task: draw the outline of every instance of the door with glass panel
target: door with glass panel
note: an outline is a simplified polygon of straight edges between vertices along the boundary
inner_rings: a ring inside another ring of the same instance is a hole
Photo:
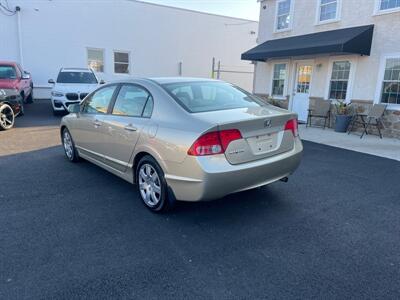
[[[308,114],[309,102],[309,98],[313,66],[309,63],[302,62],[297,64],[296,76],[295,81],[294,94],[292,104],[292,110],[298,114],[298,120],[301,121],[306,122]]]
[[[85,98],[85,99],[81,104],[81,110],[76,119],[72,127],[69,128],[74,139],[76,146],[80,152],[97,160],[103,161],[103,156],[98,146],[101,145],[104,139],[104,134],[103,117],[107,114],[108,108],[112,100],[117,88],[117,85],[109,85],[98,90],[91,95]]]
[[[116,98],[110,114],[104,115],[105,138],[104,143],[100,146],[104,155],[106,164],[115,169],[122,172],[126,171],[130,159],[140,135],[145,127],[151,122],[150,118],[153,110],[153,99],[150,93],[144,88],[140,86],[132,84],[123,84],[120,89]]]

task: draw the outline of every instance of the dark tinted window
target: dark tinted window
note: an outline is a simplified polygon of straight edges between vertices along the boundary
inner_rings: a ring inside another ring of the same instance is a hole
[[[163,86],[175,99],[176,101],[188,111],[193,113],[200,112],[240,108],[259,106],[264,105],[259,101],[248,93],[225,82],[214,82],[211,81],[207,82],[184,82],[165,84]]]
[[[17,74],[15,69],[13,66],[7,65],[0,65],[0,79],[15,79],[17,78]]]
[[[117,115],[139,117],[141,117],[146,105],[147,110],[152,109],[152,107],[147,108],[146,102],[152,102],[151,95],[144,89],[140,87],[133,85],[123,85],[119,92],[113,109],[112,114]],[[146,114],[149,114],[148,110]],[[150,113],[151,116],[151,110]]]
[[[92,84],[96,84],[97,80],[93,73],[89,72],[60,72],[57,79],[57,83],[73,83]]]
[[[114,86],[108,86],[100,89],[88,98],[86,98],[83,104],[82,111],[82,112],[87,113],[103,114],[107,113],[108,107],[110,103],[117,85],[112,85]]]

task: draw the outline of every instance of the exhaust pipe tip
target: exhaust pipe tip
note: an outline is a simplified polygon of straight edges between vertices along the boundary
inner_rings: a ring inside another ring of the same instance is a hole
[[[284,177],[279,180],[286,183],[287,181],[288,183],[289,178],[288,177]]]

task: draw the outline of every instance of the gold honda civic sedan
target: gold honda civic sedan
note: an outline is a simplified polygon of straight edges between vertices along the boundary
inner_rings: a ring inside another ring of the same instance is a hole
[[[299,166],[303,149],[298,133],[296,114],[264,103],[256,97],[237,87],[223,81],[179,77],[171,78],[134,79],[107,84],[102,86],[90,94],[79,104],[71,104],[68,109],[70,114],[63,117],[60,130],[62,142],[66,156],[70,161],[75,162],[83,158],[136,185],[144,204],[153,211],[161,211],[172,207],[176,200],[189,201],[211,200],[233,193],[254,188],[280,180],[286,181],[288,176]]]

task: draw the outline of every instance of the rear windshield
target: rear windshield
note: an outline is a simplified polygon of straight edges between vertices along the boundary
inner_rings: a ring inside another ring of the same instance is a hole
[[[0,65],[0,79],[15,79],[17,78],[17,74],[15,69],[13,66],[7,65]]]
[[[162,84],[167,91],[183,108],[192,113],[240,108],[245,108],[259,106],[263,106],[262,102],[246,92],[230,84],[223,82],[181,82],[177,83]]]
[[[97,84],[97,80],[93,73],[89,72],[78,72],[74,71],[76,72],[60,72],[57,79],[57,83],[73,83],[92,84]]]

